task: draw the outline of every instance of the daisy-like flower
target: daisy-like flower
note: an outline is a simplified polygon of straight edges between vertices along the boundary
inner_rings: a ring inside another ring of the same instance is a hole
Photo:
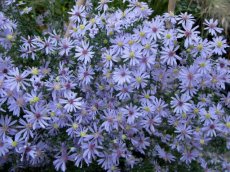
[[[131,83],[132,81],[132,86],[138,89],[141,88],[145,88],[147,84],[149,78],[150,78],[149,74],[148,74],[145,72],[139,71],[137,71],[133,73],[134,78],[133,76]]]
[[[117,83],[119,84],[117,85],[121,85],[125,83],[130,83],[131,79],[131,73],[128,68],[127,69],[125,65],[123,66],[119,66],[119,68],[115,68],[113,75],[113,80]]]
[[[213,41],[211,45],[214,47],[213,52],[219,55],[221,55],[227,52],[226,51],[225,49],[228,47],[229,47],[226,42],[226,38],[225,40],[222,36],[217,37],[213,38]]]
[[[154,134],[155,132],[155,127],[160,125],[162,121],[162,118],[158,115],[152,114],[154,113],[150,113],[144,117],[141,121],[140,123],[143,128],[150,134]]]
[[[59,50],[60,50],[59,54],[60,56],[67,55],[68,57],[70,50],[75,46],[73,44],[75,43],[71,40],[69,39],[71,38],[63,38],[65,39],[61,39],[61,41],[59,43]]]
[[[47,38],[49,39],[46,38],[45,37],[43,42],[42,40],[40,41],[36,44],[39,48],[40,50],[43,49],[44,49],[44,50],[46,54],[50,54],[54,52],[55,51],[55,47],[53,38],[49,37]]]
[[[164,115],[165,117],[167,113],[166,112],[164,109],[168,106],[167,105],[161,98],[159,99],[158,99],[154,97],[153,99],[152,97],[152,102],[154,106],[153,106],[155,110],[155,113],[159,115],[164,117]]]
[[[26,78],[29,74],[30,73],[26,70],[20,74],[19,70],[18,68],[14,68],[10,70],[6,80],[5,79],[5,83],[6,87],[10,89],[11,90],[17,89],[15,90],[20,91],[21,89],[21,88],[25,90],[26,90],[26,86],[29,86],[28,82],[27,84],[27,80]]]
[[[179,14],[177,18],[176,16],[176,20],[180,21],[177,23],[179,24],[183,24],[181,25],[186,24],[188,23],[189,24],[193,24],[195,19],[194,18],[192,15],[193,14],[188,14],[186,11],[185,13],[181,13],[180,16]]]
[[[172,29],[168,30],[165,30],[165,31],[163,35],[163,44],[167,46],[172,45],[170,46],[174,45],[174,41],[176,40],[176,30]]]
[[[77,46],[76,49],[75,57],[76,57],[81,61],[85,63],[83,64],[86,64],[90,62],[94,54],[94,52],[92,52],[92,47],[90,47],[89,43],[85,42],[82,41],[81,44],[81,46]]]
[[[90,142],[82,144],[82,146],[81,146],[84,152],[83,153],[83,158],[88,159],[90,162],[91,160],[92,159],[96,159],[96,157],[99,153],[99,150],[97,149],[102,149],[102,147],[97,145],[95,142],[91,141]]]
[[[2,157],[7,153],[9,152],[10,146],[9,144],[1,139],[0,142],[0,157]]]
[[[179,32],[177,37],[180,38],[185,37],[184,47],[187,48],[191,45],[193,45],[193,41],[197,38],[197,36],[199,33],[200,32],[195,30],[199,27],[197,26],[193,28],[192,29],[193,25],[190,23],[185,23],[187,24],[182,24],[184,30],[178,29],[178,33]]]
[[[108,8],[108,3],[113,1],[111,0],[100,0],[99,3],[98,7],[95,9],[100,10],[104,10],[105,12]]]
[[[203,29],[207,30],[208,30],[208,31],[211,35],[215,36],[218,34],[216,33],[221,33],[223,30],[223,28],[221,28],[217,27],[218,23],[218,20],[211,19],[209,20],[205,19],[204,25],[208,26]]]
[[[16,135],[18,135],[18,137],[20,137],[26,140],[28,140],[30,137],[33,138],[33,134],[34,135],[32,131],[32,127],[33,127],[32,123],[28,122],[28,119],[24,120],[23,119],[19,119],[19,121],[20,125],[16,127],[20,130],[18,131]]]
[[[210,60],[205,58],[199,58],[197,59],[196,59],[194,63],[197,67],[198,68],[197,71],[199,74],[206,74],[210,72],[212,68],[211,64],[212,65]]]
[[[180,160],[185,162],[187,164],[191,163],[192,160],[196,160],[196,159],[199,155],[199,151],[198,151],[195,149],[191,150],[185,150],[182,154],[182,158],[181,156]]]
[[[136,118],[138,118],[140,116],[140,112],[138,111],[141,109],[136,106],[133,106],[131,103],[128,107],[127,105],[125,109],[124,107],[121,111],[123,114],[127,116],[127,123],[129,124],[133,124]]]
[[[175,133],[176,133],[178,134],[176,138],[178,138],[180,140],[191,139],[192,137],[193,131],[191,127],[192,126],[186,126],[186,124],[182,124],[176,127],[176,129]]]
[[[156,146],[156,149],[158,153],[158,156],[163,159],[167,162],[167,160],[170,164],[172,162],[170,161],[175,161],[175,156],[174,156],[170,153],[165,151],[164,149],[159,146]]]
[[[193,65],[192,64],[189,68],[183,67],[181,69],[179,73],[179,77],[180,75],[179,80],[181,81],[181,85],[186,86],[192,85],[196,85],[198,81],[197,82],[199,75],[197,72],[197,68]]]
[[[73,7],[74,8],[70,10],[72,11],[67,13],[71,14],[70,20],[73,22],[78,22],[80,23],[83,17],[84,18],[86,17],[85,6],[82,5],[80,6],[77,5]]]
[[[80,67],[78,71],[78,77],[79,81],[83,83],[84,84],[88,85],[91,81],[93,78],[92,74],[93,75],[95,74],[91,66],[88,66],[88,67],[84,65]]]
[[[179,46],[175,47],[174,46],[170,46],[168,47],[164,47],[162,50],[161,57],[160,57],[162,61],[163,64],[172,65],[170,66],[177,65],[176,59],[177,60],[181,60],[181,59],[176,53],[176,52],[179,48]]]
[[[150,28],[147,31],[148,36],[152,39],[154,40],[161,39],[162,36],[164,32],[164,24],[160,17],[157,17],[154,19],[150,22],[149,22],[147,26]]]
[[[189,111],[191,105],[190,103],[186,103],[191,99],[188,95],[183,94],[179,97],[176,93],[175,97],[172,98],[171,105],[173,107],[173,111],[176,113],[185,113]]]
[[[12,116],[8,117],[10,116],[1,116],[0,119],[0,136],[1,138],[5,138],[7,136],[12,135],[16,133],[15,127],[14,126],[17,121],[15,120],[13,121],[11,117]]]
[[[209,124],[213,120],[217,119],[217,116],[215,115],[215,111],[212,111],[210,108],[208,111],[204,108],[203,107],[200,111],[200,120],[206,124]]]
[[[208,135],[206,136],[215,137],[217,136],[216,132],[218,131],[222,131],[220,130],[222,129],[220,124],[219,121],[220,120],[211,120],[208,124],[204,124],[206,125],[201,129]]]
[[[138,57],[139,58],[141,58],[141,48],[140,50],[139,46],[132,46],[132,47],[125,49],[123,53],[124,53],[122,57],[123,59],[124,57],[124,62],[128,61],[129,59],[129,62],[130,66],[134,66],[139,63]]]
[[[23,117],[28,119],[28,122],[32,123],[33,127],[33,130],[38,129],[36,128],[40,127],[44,128],[50,124],[47,123],[50,119],[51,118],[47,116],[47,108],[43,105],[37,103],[33,106],[30,106],[31,111],[27,110],[24,110],[25,114],[26,113]]]
[[[72,92],[73,93],[68,93],[70,94],[66,95],[66,99],[60,99],[59,103],[60,102],[62,104],[64,104],[64,108],[68,111],[66,112],[75,112],[78,110],[76,109],[81,109],[82,101],[81,103],[82,98],[80,97],[76,98],[77,94]]]
[[[113,65],[113,63],[118,61],[116,52],[115,52],[111,49],[107,50],[106,51],[106,52],[102,54],[102,62],[106,68],[112,69]]]

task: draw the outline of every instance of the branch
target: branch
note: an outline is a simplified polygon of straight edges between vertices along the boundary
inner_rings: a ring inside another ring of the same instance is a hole
[[[69,33],[72,28],[73,23],[71,20],[70,23],[69,23],[64,37],[67,38],[65,37],[69,37]],[[86,1],[87,0],[77,0],[76,3],[76,5],[80,6],[81,5],[85,5]]]

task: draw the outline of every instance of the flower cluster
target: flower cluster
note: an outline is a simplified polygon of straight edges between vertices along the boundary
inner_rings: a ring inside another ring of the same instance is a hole
[[[193,16],[186,13],[175,15],[167,13],[161,16],[149,17],[153,12],[146,3],[135,0],[128,0],[126,10],[110,9],[108,5],[111,1],[102,0],[96,8],[89,0],[84,6],[74,6],[69,13],[71,28],[65,36],[54,30],[45,31],[42,36],[32,35],[22,35],[19,31],[15,33],[20,40],[17,58],[11,56],[7,53],[11,50],[12,35],[17,25],[0,12],[0,43],[5,49],[0,58],[0,164],[14,163],[18,167],[40,167],[52,163],[57,170],[67,171],[68,162],[72,161],[77,169],[95,162],[106,171],[116,171],[133,168],[145,158],[151,162],[156,171],[165,171],[172,165],[183,164],[188,168],[194,161],[204,170],[230,171],[230,163],[226,153],[230,150],[230,92],[226,89],[230,81],[230,62],[223,57],[228,46],[218,27],[218,21],[210,20],[205,20],[205,32],[201,34]],[[18,59],[36,62],[28,65],[17,64]],[[217,151],[215,145],[218,141],[222,142],[222,151]]]

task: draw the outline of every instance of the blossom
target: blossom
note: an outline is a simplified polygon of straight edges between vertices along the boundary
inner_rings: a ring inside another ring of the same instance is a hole
[[[68,99],[60,99],[59,103],[60,102],[62,104],[64,104],[64,108],[68,111],[66,112],[76,112],[77,109],[81,109],[82,101],[81,103],[82,98],[80,97],[76,98],[77,94],[75,93],[70,93],[65,97]]]
[[[171,106],[175,109],[173,111],[176,113],[186,113],[190,108],[191,104],[190,103],[186,103],[190,100],[190,97],[184,94],[183,93],[180,97],[176,94],[174,98],[173,96],[171,103],[170,102]]]
[[[182,125],[182,124],[178,126],[177,125],[175,133],[178,133],[177,138],[180,140],[191,139],[192,137],[191,136],[193,132],[193,129],[192,131],[191,126],[186,126],[186,124]]]
[[[94,52],[92,52],[92,47],[89,46],[89,43],[83,42],[81,42],[81,46],[77,46],[76,48],[76,52],[75,57],[76,57],[81,61],[85,63],[83,64],[86,64],[90,62],[94,54]]]
[[[13,69],[9,71],[9,73],[5,82],[6,86],[7,87],[11,89],[9,90],[13,90],[16,89],[17,91],[21,90],[21,88],[25,90],[28,85],[27,81],[29,80],[25,78],[29,75],[29,72],[27,71],[25,71],[20,74],[19,69],[17,68],[13,68]]]
[[[82,5],[80,6],[77,5],[73,7],[73,10],[72,8],[70,12],[67,13],[71,14],[70,20],[74,22],[80,22],[82,18],[85,18],[86,17],[85,6]]]
[[[128,68],[125,67],[127,66],[119,66],[119,68],[115,68],[113,75],[113,80],[119,84],[120,85],[124,84],[125,83],[130,83],[131,79],[130,73],[131,75],[131,73]]]
[[[94,159],[97,157],[95,156],[99,154],[98,148],[99,149],[103,147],[96,145],[96,143],[95,143],[91,141],[91,142],[86,143],[82,145],[82,148],[84,152],[83,153],[83,158],[85,158],[89,160]]]
[[[79,81],[83,83],[84,84],[88,85],[91,81],[93,78],[92,74],[93,75],[95,74],[91,66],[86,66],[84,65],[80,67],[78,71],[78,77]]]
[[[218,25],[218,21],[216,20],[211,19],[209,20],[205,19],[204,25],[206,25],[205,30],[209,30],[208,31],[211,35],[215,36],[218,34],[216,33],[220,33],[224,30],[222,28],[218,28],[217,25]]]
[[[187,24],[182,24],[184,30],[178,29],[179,34],[178,35],[177,37],[180,38],[185,37],[184,47],[187,48],[191,45],[193,44],[193,42],[196,38],[197,34],[200,34],[198,33],[200,32],[195,30],[199,27],[197,26],[196,25],[193,29],[192,27],[194,26],[190,23],[185,23]]]
[[[133,106],[131,103],[128,107],[127,105],[125,109],[124,107],[121,111],[123,114],[127,116],[127,123],[129,124],[133,124],[136,118],[138,118],[140,115],[139,110],[140,110],[137,106]]]
[[[225,48],[230,47],[226,44],[226,40],[221,36],[214,38],[213,39],[212,46],[214,47],[213,52],[219,55],[221,55],[225,53],[226,53]]]
[[[70,51],[74,46],[73,47],[74,42],[71,40],[69,39],[71,38],[63,38],[65,39],[61,39],[61,40],[58,45],[59,45],[59,51],[60,49],[59,55],[64,56],[62,55],[67,55],[68,56]]]
[[[49,125],[47,122],[47,121],[51,119],[47,116],[47,110],[44,106],[44,105],[37,103],[33,106],[30,106],[31,111],[27,110],[25,110],[26,115],[25,113],[24,117],[29,119],[28,120],[31,124],[32,122],[33,130],[34,130],[39,127],[45,128],[45,127]]]
[[[180,60],[181,59],[177,54],[176,56],[176,52],[179,48],[179,46],[178,46],[174,48],[173,46],[168,46],[170,47],[166,47],[163,49],[161,54],[162,54],[160,58],[161,58],[163,64],[166,63],[167,65],[171,65],[172,66],[177,64],[176,60]]]

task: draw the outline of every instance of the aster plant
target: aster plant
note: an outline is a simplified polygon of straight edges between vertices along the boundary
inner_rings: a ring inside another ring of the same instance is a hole
[[[3,169],[10,166],[11,170],[17,170],[23,168],[43,168],[52,165],[58,171],[66,171],[73,169],[89,168],[96,165],[106,171],[129,171],[136,168],[143,167],[147,160],[153,171],[173,171],[181,169],[193,170],[194,163],[201,171],[230,171],[229,151],[230,147],[230,93],[227,86],[230,82],[230,61],[224,58],[228,47],[227,42],[222,33],[223,29],[219,28],[217,19],[204,20],[205,31],[201,33],[192,14],[184,13],[175,16],[172,12],[150,18],[154,10],[148,7],[146,3],[135,0],[129,0],[123,1],[124,9],[115,9],[110,7],[111,0],[105,0],[97,2],[88,0],[83,4],[78,3],[68,12],[70,23],[61,30],[56,30],[55,26],[51,25],[40,34],[26,34],[20,30],[20,21],[14,20],[13,16],[5,12],[9,8],[15,12],[22,3],[15,0],[5,0],[5,9],[0,12],[0,128],[0,165]],[[28,15],[33,7],[28,7],[19,15]]]

